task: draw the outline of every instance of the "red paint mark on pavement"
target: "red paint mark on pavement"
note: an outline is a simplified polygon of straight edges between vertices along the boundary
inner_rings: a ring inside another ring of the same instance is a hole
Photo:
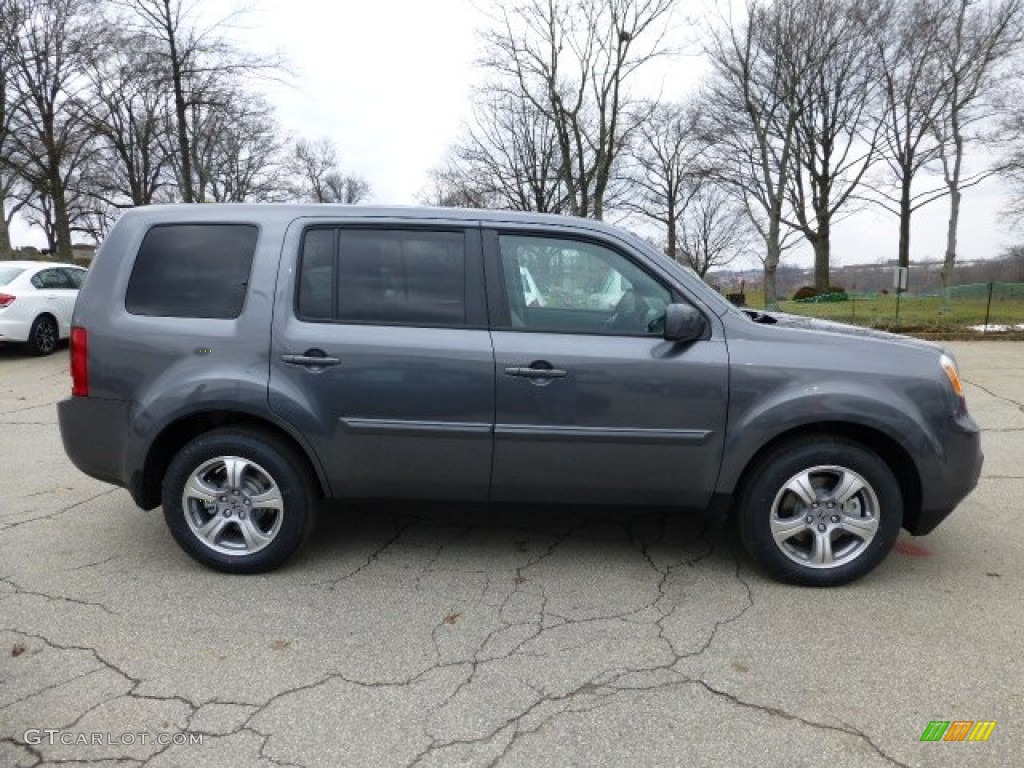
[[[903,540],[895,542],[894,549],[898,552],[909,557],[928,557],[934,554],[932,551],[922,546]]]

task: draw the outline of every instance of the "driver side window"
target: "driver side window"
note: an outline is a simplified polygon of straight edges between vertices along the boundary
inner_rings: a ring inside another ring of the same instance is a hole
[[[536,236],[500,235],[499,241],[504,279],[510,314],[510,322],[513,329],[554,333],[583,333],[621,335],[661,335],[666,307],[671,301],[670,291],[618,252],[592,242]]]

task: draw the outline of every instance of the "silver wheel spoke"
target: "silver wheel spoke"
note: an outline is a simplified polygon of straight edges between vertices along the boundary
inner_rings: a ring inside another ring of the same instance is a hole
[[[201,526],[194,528],[196,535],[205,541],[211,546],[215,546],[218,537],[223,530],[232,520],[219,516],[215,516]]]
[[[271,541],[272,537],[267,535],[260,530],[250,515],[246,518],[238,521],[239,527],[242,535],[245,541],[246,547],[249,551],[256,551],[264,547]]]
[[[840,505],[845,504],[865,487],[864,481],[858,476],[851,472],[844,472],[832,493],[834,501]]]
[[[227,484],[229,489],[240,489],[243,474],[245,470],[249,465],[249,462],[243,459],[235,457],[226,457],[223,459],[225,468]]]
[[[780,519],[773,516],[770,520],[770,526],[772,534],[776,542],[780,544],[786,541],[805,530],[807,526],[802,516]]]
[[[866,542],[871,540],[877,532],[878,526],[878,520],[874,517],[859,517],[843,515],[841,519],[840,525],[842,529],[851,534],[860,538]]]
[[[276,486],[274,486],[262,493],[248,496],[252,509],[266,509],[283,510],[284,504],[282,497]]]
[[[831,565],[834,561],[834,557],[830,532],[828,531],[823,532],[814,530],[813,548],[810,557],[811,562],[820,565]]]
[[[808,467],[798,472],[779,488],[771,507],[768,522],[775,544],[784,556],[806,568],[817,569],[834,569],[852,562],[863,555],[878,534],[881,511],[877,494],[868,481],[853,469],[838,464],[823,464]]]
[[[209,459],[197,467],[188,478],[182,490],[182,508],[189,527],[198,540],[215,552],[231,556],[248,556],[263,550],[275,540],[283,525],[285,503],[283,494],[272,476],[261,466],[248,458],[226,455]]]
[[[811,483],[809,473],[805,472],[791,479],[789,483],[784,488],[791,492],[801,499],[806,506],[810,506],[817,501],[816,493]]]
[[[216,502],[218,494],[218,490],[208,484],[201,478],[197,475],[193,474],[186,485],[184,492],[187,498],[208,502]]]

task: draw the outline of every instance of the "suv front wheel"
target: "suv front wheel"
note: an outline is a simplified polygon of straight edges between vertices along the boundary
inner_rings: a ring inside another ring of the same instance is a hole
[[[839,438],[810,438],[781,445],[758,463],[741,497],[738,519],[741,538],[751,557],[769,574],[781,580],[808,586],[832,586],[850,582],[868,573],[882,561],[893,546],[902,524],[903,502],[899,485],[892,471],[878,455],[857,443]]]
[[[259,573],[278,567],[301,545],[311,530],[315,519],[316,504],[308,472],[293,450],[271,435],[248,429],[222,429],[201,435],[185,445],[172,460],[163,480],[162,499],[165,520],[176,541],[194,559],[217,570],[230,573]]]

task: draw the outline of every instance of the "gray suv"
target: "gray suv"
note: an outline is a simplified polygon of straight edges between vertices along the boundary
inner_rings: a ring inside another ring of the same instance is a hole
[[[285,562],[310,532],[321,498],[365,497],[592,504],[654,504],[735,514],[743,543],[755,561],[775,578],[808,585],[840,585],[871,571],[888,553],[901,527],[918,536],[932,531],[976,485],[982,461],[978,428],[968,414],[956,365],[942,349],[924,342],[835,324],[735,309],[691,272],[625,231],[590,220],[488,211],[312,206],[151,206],[125,212],[101,247],[76,305],[71,342],[72,396],[58,405],[65,450],[82,472],[126,488],[144,510],[161,505],[171,533],[192,558],[235,574],[265,571]]]

